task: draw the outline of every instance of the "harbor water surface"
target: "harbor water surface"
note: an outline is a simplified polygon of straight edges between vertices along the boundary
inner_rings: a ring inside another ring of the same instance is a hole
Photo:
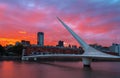
[[[88,69],[84,68],[83,69],[82,62],[24,62],[8,61],[1,61],[0,64],[0,78],[120,78],[120,62],[92,62],[91,69]]]

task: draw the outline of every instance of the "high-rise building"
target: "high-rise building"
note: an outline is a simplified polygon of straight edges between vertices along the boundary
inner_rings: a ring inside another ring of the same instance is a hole
[[[110,50],[113,52],[118,53],[120,56],[120,44],[117,44],[113,43],[111,47],[110,45]]]
[[[38,32],[37,35],[37,45],[42,46],[44,46],[44,33],[42,32]]]

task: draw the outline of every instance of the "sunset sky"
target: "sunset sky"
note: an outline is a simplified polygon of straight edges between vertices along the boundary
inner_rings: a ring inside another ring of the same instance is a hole
[[[97,43],[102,45],[106,45],[106,46],[110,45],[114,42],[115,43],[120,43],[120,0],[0,0],[0,44],[4,45],[9,44],[14,44],[16,41],[27,40],[31,41],[32,44],[36,44],[37,40],[37,32],[44,32],[45,36],[45,45],[56,45],[59,40],[63,40],[65,43],[65,45],[71,44],[74,45],[79,45],[76,41],[69,33],[60,23],[56,18],[57,15],[59,17],[67,24],[80,36],[88,43],[91,44]]]

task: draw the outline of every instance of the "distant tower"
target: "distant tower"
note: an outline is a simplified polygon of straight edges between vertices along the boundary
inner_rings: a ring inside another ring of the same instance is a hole
[[[58,45],[56,46],[60,47],[64,47],[64,41],[58,41]]]
[[[37,45],[42,46],[44,46],[44,33],[42,32],[38,32],[37,35]]]

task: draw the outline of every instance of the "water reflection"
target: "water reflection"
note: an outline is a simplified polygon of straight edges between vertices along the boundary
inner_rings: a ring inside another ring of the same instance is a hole
[[[49,65],[55,67],[66,69],[73,70],[80,70],[81,68],[79,66],[79,68],[68,65],[65,65],[57,63],[45,62],[41,64],[44,64]]]
[[[119,72],[120,74],[120,63],[118,62],[104,62],[92,63],[92,67],[91,69],[87,68],[83,68],[81,62],[43,62],[39,63],[33,62],[22,62],[6,61],[2,61],[4,62],[0,62],[0,78],[118,78],[120,77]]]
[[[4,78],[11,77],[12,76],[14,72],[13,73],[14,69],[14,65],[12,61],[8,62],[4,61],[0,66],[1,66],[1,75],[2,77],[0,78],[6,77]]]

